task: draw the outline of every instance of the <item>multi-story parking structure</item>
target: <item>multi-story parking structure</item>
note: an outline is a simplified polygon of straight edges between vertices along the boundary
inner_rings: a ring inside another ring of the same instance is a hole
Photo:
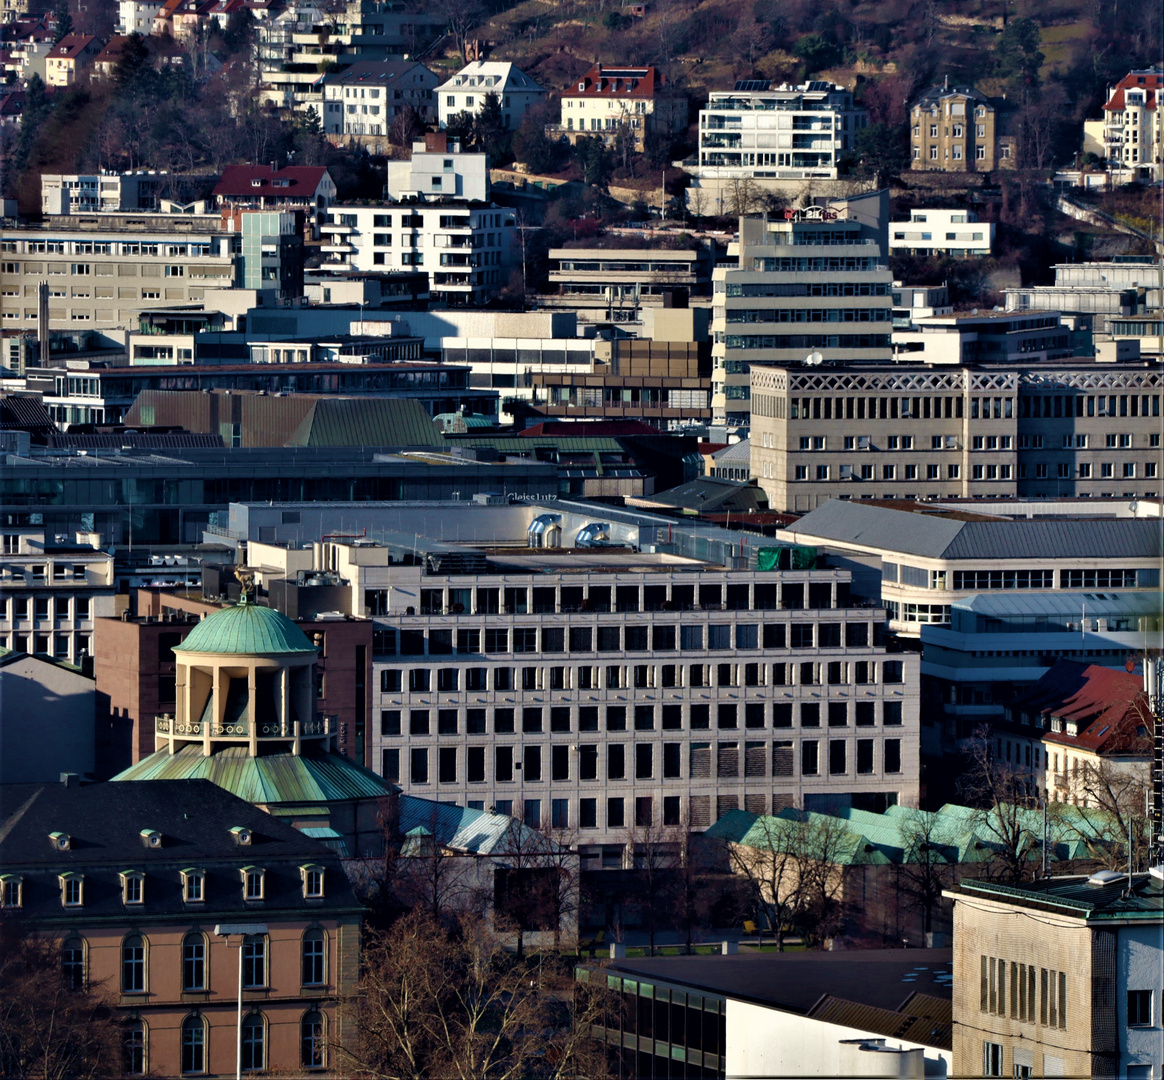
[[[884,191],[779,215],[741,217],[737,267],[718,267],[713,273],[713,341],[712,406],[715,423],[746,427],[750,419],[750,367],[755,363],[819,361],[887,360],[891,359],[892,277],[887,261],[888,200]]]
[[[33,514],[6,509],[0,517],[0,648],[51,656],[78,664],[92,654],[92,638],[95,617],[113,615],[115,603],[114,559],[112,553],[101,549],[101,536],[93,533],[80,533],[74,538],[46,533],[45,526],[31,523]]]
[[[885,612],[849,599],[849,573],[803,560],[806,569],[775,569],[791,562],[775,552],[758,560],[759,539],[604,506],[559,501],[552,505],[439,503],[380,507],[361,519],[368,535],[357,543],[321,540],[344,507],[232,506],[231,536],[273,535],[275,544],[248,543],[248,560],[267,578],[319,567],[349,588],[352,611],[374,619],[372,764],[407,791],[576,831],[590,865],[621,865],[624,846],[635,829],[688,824],[700,830],[735,807],[759,813],[788,806],[881,806],[918,799],[917,656],[885,651],[879,635]]]
[[[938,499],[956,497],[1156,497],[1161,490],[1161,395],[1164,390],[1164,371],[1159,363],[1047,363],[1019,367],[953,365],[851,364],[843,368],[774,365],[752,369],[752,475],[764,490],[774,511],[805,512],[832,498]]]

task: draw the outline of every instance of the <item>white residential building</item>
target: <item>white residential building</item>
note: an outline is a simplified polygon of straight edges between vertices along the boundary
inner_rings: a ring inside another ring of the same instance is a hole
[[[119,21],[115,32],[121,35],[132,35],[134,32],[148,37],[153,31],[154,20],[165,5],[165,0],[119,0]]]
[[[428,273],[433,301],[451,306],[482,304],[499,294],[507,279],[514,233],[513,211],[487,205],[481,206],[459,201],[440,203],[405,202],[368,206],[332,206],[329,223],[322,225],[323,271],[377,271],[425,269]]]
[[[633,67],[607,67],[597,64],[561,95],[561,113],[559,126],[547,130],[552,137],[563,135],[572,142],[584,135],[600,137],[606,144],[613,144],[621,133],[629,134],[636,151],[643,151],[645,135],[653,129],[671,137],[687,127],[687,98],[665,89],[665,75],[652,65]]]
[[[409,107],[413,108],[422,123],[428,124],[436,121],[434,92],[440,77],[420,63],[405,61],[360,61],[336,73],[325,75],[322,81],[323,97],[322,125],[328,136],[386,139],[396,117]]]
[[[439,123],[443,129],[452,117],[463,112],[474,115],[480,111],[487,95],[494,94],[498,99],[501,109],[503,126],[511,130],[519,128],[527,110],[545,100],[546,90],[510,62],[474,61],[437,88]]]
[[[911,211],[909,221],[890,221],[889,226],[889,246],[891,252],[924,257],[939,255],[954,257],[989,256],[992,251],[996,227],[994,222],[979,223],[976,213],[966,210],[926,209]]]
[[[853,149],[857,131],[868,123],[866,111],[854,105],[852,93],[841,86],[816,80],[796,87],[786,84],[776,87],[763,80],[738,81],[733,91],[711,93],[707,107],[699,112],[698,176],[702,179],[775,178],[800,179],[836,179],[839,157]]]
[[[759,538],[703,527],[695,531],[662,516],[585,502],[522,503],[496,497],[470,502],[372,504],[359,508],[367,539],[350,544],[321,539],[352,509],[338,504],[236,504],[231,511],[231,535],[252,537],[247,556],[267,576],[296,580],[297,560],[314,558],[351,592],[351,614],[373,618],[373,766],[412,793],[438,792],[441,799],[578,830],[587,865],[622,865],[629,828],[689,822],[700,830],[734,808],[762,814],[785,807],[917,805],[919,775],[918,656],[886,652],[878,637],[884,610],[852,605],[848,572],[825,567],[794,570]]]
[[[389,197],[396,200],[412,197],[427,199],[455,199],[478,203],[490,201],[490,189],[487,153],[463,153],[457,140],[450,141],[443,133],[428,133],[424,139],[413,143],[411,157],[407,160],[387,162],[387,185]]]
[[[1104,105],[1103,149],[1110,169],[1125,172],[1127,179],[1155,180],[1160,178],[1160,170],[1162,135],[1159,96],[1164,84],[1164,71],[1156,70],[1132,71],[1109,90],[1108,99]]]

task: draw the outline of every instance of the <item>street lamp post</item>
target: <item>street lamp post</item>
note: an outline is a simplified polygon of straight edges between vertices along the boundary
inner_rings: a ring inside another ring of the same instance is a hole
[[[266,924],[253,923],[243,924],[217,924],[214,928],[214,934],[224,938],[228,947],[232,947],[229,939],[235,936],[239,938],[238,944],[239,954],[238,979],[237,1028],[236,1039],[236,1080],[241,1080],[242,1068],[243,989],[243,954],[246,937],[266,935],[268,931]]]

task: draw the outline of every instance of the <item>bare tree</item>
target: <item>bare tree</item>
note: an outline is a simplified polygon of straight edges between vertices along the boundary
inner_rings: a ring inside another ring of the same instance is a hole
[[[534,930],[553,929],[551,922],[556,906],[564,903],[553,844],[541,827],[534,829],[514,817],[502,841],[495,850],[495,856],[503,864],[494,874],[493,903],[495,921],[500,925],[508,923],[517,934],[517,955],[524,956],[525,935]]]
[[[400,858],[396,861],[394,891],[405,907],[425,910],[433,919],[437,920],[468,911],[479,903],[476,887],[477,861],[475,857],[455,852],[441,844],[436,835],[436,810],[435,806],[430,824],[412,829],[401,844]]]
[[[990,726],[983,725],[976,730],[965,751],[965,766],[958,786],[963,801],[975,808],[972,824],[991,852],[986,864],[987,876],[997,876],[1010,881],[1020,881],[1029,874],[1032,842],[1036,839],[1028,829],[1027,812],[1035,803],[1033,780],[1029,769],[999,760],[994,751],[994,739]]]
[[[953,883],[953,867],[936,836],[938,815],[915,809],[909,815],[901,830],[904,843],[903,857],[899,875],[901,891],[921,907],[923,918],[923,932],[928,933],[933,930],[933,912],[940,904],[943,891]]]
[[[801,823],[793,819],[776,816],[760,816],[746,836],[747,842],[730,842],[727,846],[729,866],[746,880],[758,913],[762,913],[774,935],[778,951],[783,951],[786,928],[800,911],[802,904],[801,882],[796,855],[796,843]]]
[[[484,10],[479,0],[438,0],[436,7],[446,20],[448,29],[465,64],[469,63],[469,44],[472,32],[484,16]]]
[[[11,919],[0,922],[0,1074],[8,1080],[91,1080],[122,1075],[121,1036],[115,1007],[101,985],[73,989],[61,976],[61,963],[55,942],[31,936],[17,921]]]
[[[510,955],[501,938],[479,917],[462,917],[453,935],[421,911],[402,918],[389,932],[371,934],[363,954],[363,977],[351,1004],[354,1011],[353,1040],[339,1047],[345,1074],[378,1080],[418,1080],[436,1076],[470,1080],[562,1080],[580,1075],[600,1077],[607,1075],[601,1046],[591,1036],[591,1026],[602,1021],[607,995],[604,978],[576,984],[569,965],[543,961],[536,966]]]
[[[1148,764],[1102,760],[1097,764],[1088,764],[1070,779],[1074,806],[1058,803],[1048,803],[1049,811],[1055,822],[1057,834],[1083,841],[1092,857],[1111,869],[1125,870],[1130,865],[1134,871],[1146,869],[1152,858],[1148,804],[1150,781]],[[1146,738],[1147,750],[1150,754],[1150,742]]]
[[[667,915],[673,911],[673,871],[679,861],[674,840],[667,828],[658,823],[653,812],[648,822],[638,823],[628,829],[627,840],[635,876],[639,884],[640,908],[648,934],[649,955],[655,955],[657,933],[667,920]]]
[[[546,871],[542,892],[546,915],[552,924],[555,952],[560,951],[564,924],[577,916],[580,904],[580,869],[577,834],[573,829],[557,828],[544,824],[540,831],[545,840],[544,853],[541,858],[541,865]]]
[[[851,860],[851,835],[844,820],[824,814],[805,814],[800,821],[793,858],[796,869],[800,899],[799,920],[803,937],[808,941],[819,942],[839,932],[844,918],[844,865]]]

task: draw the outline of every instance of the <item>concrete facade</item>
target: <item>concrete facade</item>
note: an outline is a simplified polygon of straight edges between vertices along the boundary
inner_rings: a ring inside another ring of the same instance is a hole
[[[741,218],[736,267],[718,267],[713,274],[713,412],[716,423],[747,427],[751,418],[749,371],[754,364],[805,360],[807,355],[832,362],[891,358],[892,275],[887,264],[888,193],[876,193],[774,216]]]
[[[0,651],[0,783],[54,783],[63,772],[84,776],[93,775],[95,769],[94,680],[78,670],[45,657]]]
[[[915,170],[957,172],[989,172],[999,168],[1014,168],[1014,139],[1001,138],[998,128],[998,118],[994,105],[976,89],[950,87],[947,79],[945,86],[936,86],[927,91],[910,109],[911,141],[911,167]]]
[[[996,226],[994,222],[980,223],[974,211],[959,210],[927,209],[911,211],[909,221],[891,221],[889,225],[889,245],[891,252],[902,253],[923,257],[942,255],[953,257],[987,257],[991,254]]]
[[[851,365],[846,368],[756,367],[752,372],[752,471],[776,511],[807,512],[830,498],[950,498],[1155,497],[1161,490],[1161,402],[1164,374],[1158,364],[1055,364],[1028,367]]]

